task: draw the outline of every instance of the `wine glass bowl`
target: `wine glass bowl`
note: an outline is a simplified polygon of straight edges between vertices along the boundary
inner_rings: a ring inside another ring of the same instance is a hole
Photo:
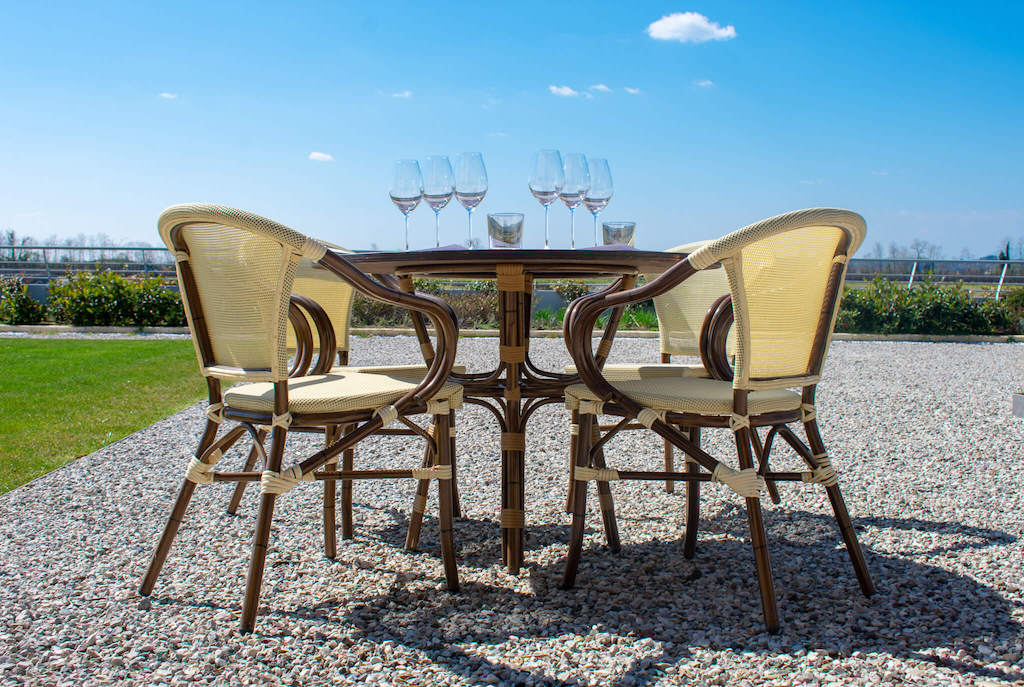
[[[609,166],[606,159],[591,159],[589,163],[590,179],[590,186],[583,199],[583,204],[592,214],[594,218],[594,246],[599,245],[598,216],[608,204],[613,194],[613,184]]]
[[[392,201],[403,215],[405,222],[405,250],[409,250],[408,223],[408,216],[418,205],[423,197],[423,180],[419,164],[416,160],[397,160],[394,169],[391,187],[389,194]]]
[[[481,153],[462,153],[457,157],[455,179],[455,197],[467,211],[468,219],[468,229],[467,248],[474,248],[472,233],[472,212],[485,197],[488,187],[488,178]]]
[[[425,159],[426,170],[423,181],[423,199],[435,214],[435,245],[440,247],[439,234],[439,211],[447,206],[453,196],[455,183],[454,176],[449,159],[445,156],[430,156]]]
[[[542,150],[535,155],[528,183],[531,194],[541,203],[545,211],[545,248],[549,248],[549,227],[548,218],[550,205],[557,199],[565,180],[562,158],[558,150]]]
[[[574,211],[582,203],[591,185],[590,173],[586,157],[580,153],[569,153],[564,158],[564,185],[559,193],[559,197],[570,211],[570,247],[575,248],[574,235]]]

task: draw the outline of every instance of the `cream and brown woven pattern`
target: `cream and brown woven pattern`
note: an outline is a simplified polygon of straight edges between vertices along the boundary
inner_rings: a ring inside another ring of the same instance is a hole
[[[323,268],[317,268],[309,259],[303,259],[298,264],[292,288],[292,293],[308,297],[321,306],[330,320],[336,339],[336,346],[339,351],[350,351],[349,342],[351,312],[354,296],[354,288],[331,271]],[[287,337],[287,345],[290,351],[296,348],[295,331],[289,326]],[[319,351],[319,339],[316,328],[310,320],[314,348]],[[350,252],[342,249],[334,252],[346,253]]]
[[[644,379],[684,377],[699,377],[706,378],[710,376],[705,367],[699,364],[694,365],[667,363],[651,363],[649,364],[606,364],[602,369],[602,375],[610,382]],[[567,365],[564,369],[565,374],[577,374],[577,369],[575,365]]]
[[[708,379],[677,377],[622,381],[614,384],[615,388],[640,405],[653,410],[716,416],[727,416],[733,414],[733,387],[732,382]],[[752,392],[748,396],[748,413],[753,415],[771,412],[795,410],[800,408],[801,396],[787,388]],[[578,409],[581,401],[597,401],[599,397],[583,384],[568,386],[565,392],[567,407],[572,410]]]
[[[293,414],[314,413],[331,413],[364,410],[373,410],[390,405],[417,387],[421,380],[413,377],[375,373],[360,373],[341,368],[326,375],[312,375],[288,380],[289,412]],[[272,412],[274,405],[274,389],[272,383],[251,383],[233,386],[225,392],[224,398],[228,408],[256,412]],[[462,386],[451,382],[444,384],[432,400],[446,400],[453,409],[462,406]]]
[[[381,374],[411,378],[422,378],[426,373],[429,368],[425,365],[397,365],[395,366],[346,366],[339,368],[342,370],[372,374]],[[461,374],[465,373],[466,369],[465,365],[458,364],[453,366],[452,372]]]
[[[662,353],[677,355],[688,355],[699,356],[699,342],[700,332],[708,309],[717,298],[729,293],[729,284],[724,269],[707,269],[693,275],[669,291],[653,299],[659,325],[659,335]],[[708,241],[699,241],[671,248],[666,252],[692,253],[705,245]],[[727,354],[731,356],[735,350],[735,335],[730,332],[726,346]],[[649,279],[657,275],[648,275]]]

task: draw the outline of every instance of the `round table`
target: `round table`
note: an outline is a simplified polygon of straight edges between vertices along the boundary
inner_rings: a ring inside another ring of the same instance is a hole
[[[533,283],[536,278],[581,279],[600,277],[621,278],[619,288],[631,288],[639,274],[659,274],[683,258],[685,254],[635,250],[625,247],[570,250],[498,249],[482,250],[454,249],[350,254],[344,257],[367,273],[396,276],[402,289],[412,291],[412,276],[496,279],[498,292],[499,364],[492,372],[455,374],[451,378],[464,386],[466,402],[488,408],[501,428],[502,504],[500,517],[502,530],[502,558],[511,573],[517,574],[522,563],[525,527],[525,428],[530,417],[540,406],[563,401],[565,387],[579,381],[576,376],[540,369],[529,358],[530,320]],[[602,365],[607,356],[622,312],[618,308],[611,314],[596,355]],[[423,318],[415,315],[412,320],[427,361],[434,356]]]

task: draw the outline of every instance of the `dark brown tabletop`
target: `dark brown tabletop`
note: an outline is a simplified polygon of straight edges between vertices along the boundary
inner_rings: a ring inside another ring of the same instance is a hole
[[[364,271],[377,274],[409,274],[477,278],[493,278],[497,264],[515,263],[523,266],[524,271],[534,276],[550,278],[578,278],[588,276],[610,276],[627,273],[659,274],[686,256],[680,253],[611,248],[597,249],[453,249],[424,250],[401,252],[379,252],[348,254],[344,257]]]

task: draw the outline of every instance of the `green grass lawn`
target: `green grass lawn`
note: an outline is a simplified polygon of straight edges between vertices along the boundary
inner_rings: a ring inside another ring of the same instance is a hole
[[[83,455],[122,438],[205,397],[207,385],[199,373],[192,343],[187,340],[136,340],[12,339],[0,339],[0,493],[4,493]]]

